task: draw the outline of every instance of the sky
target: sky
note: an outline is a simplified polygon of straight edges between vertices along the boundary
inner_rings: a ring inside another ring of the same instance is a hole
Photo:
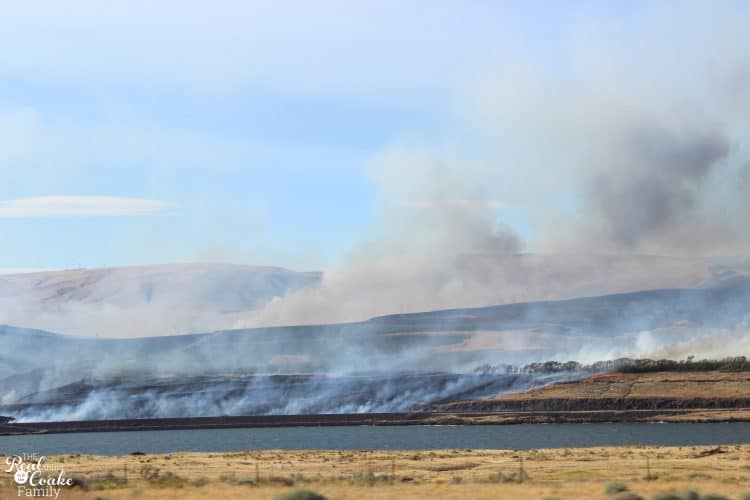
[[[383,211],[425,211],[435,202],[416,189],[400,189],[402,177],[419,186],[404,163],[384,176],[380,165],[396,151],[427,151],[437,160],[490,169],[482,190],[445,191],[438,202],[456,207],[482,206],[518,235],[523,249],[534,249],[546,219],[555,214],[574,214],[586,205],[555,154],[575,159],[561,125],[553,137],[537,133],[537,120],[554,122],[558,90],[572,96],[579,87],[617,89],[621,81],[631,104],[661,103],[664,96],[699,104],[714,98],[692,78],[697,68],[742,68],[713,55],[730,46],[741,63],[747,63],[747,45],[733,43],[746,31],[747,3],[629,2],[499,2],[477,1],[353,2],[91,2],[3,2],[0,23],[0,269],[51,269],[200,261],[217,261],[284,266],[302,270],[322,269],[339,262],[383,220]],[[743,116],[738,116],[728,128],[739,136],[742,131]],[[741,144],[731,150],[741,163],[745,151]],[[541,109],[515,106],[517,102],[531,102]],[[540,92],[528,101],[528,88]]]

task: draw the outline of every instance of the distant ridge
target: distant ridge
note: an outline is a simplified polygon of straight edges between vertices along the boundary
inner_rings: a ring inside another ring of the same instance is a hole
[[[87,336],[149,336],[203,331],[232,326],[239,314],[261,307],[274,299],[318,282],[322,274],[317,272],[298,272],[278,267],[239,265],[216,263],[187,263],[177,264],[49,271],[0,276],[0,322]]]

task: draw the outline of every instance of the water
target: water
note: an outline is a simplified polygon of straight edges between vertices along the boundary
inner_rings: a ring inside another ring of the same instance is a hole
[[[0,436],[0,452],[5,454],[34,453],[45,455],[80,453],[85,454],[115,455],[138,451],[149,453],[164,453],[178,451],[229,451],[263,449],[345,449],[422,450],[452,448],[491,449],[512,449],[555,448],[639,444],[684,446],[744,443],[750,443],[750,423],[598,423],[594,424],[540,424],[461,426],[366,426],[255,428],[111,432]]]

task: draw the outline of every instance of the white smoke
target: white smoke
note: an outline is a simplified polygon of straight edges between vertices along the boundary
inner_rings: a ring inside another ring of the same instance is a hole
[[[710,258],[749,255],[750,237],[744,228],[750,209],[746,178],[750,146],[747,142],[748,93],[738,82],[747,80],[750,46],[734,7],[697,4],[688,8],[664,7],[650,9],[622,42],[599,30],[598,19],[584,20],[577,28],[583,37],[571,39],[566,53],[570,66],[561,72],[502,47],[475,72],[466,76],[453,104],[465,126],[455,133],[470,137],[451,146],[408,144],[389,147],[372,162],[379,194],[379,219],[369,236],[352,248],[342,263],[328,268],[321,286],[290,295],[246,316],[237,326],[356,320],[379,314],[564,297],[587,291],[596,293],[694,284],[706,278]],[[634,275],[627,272],[611,273],[603,256],[610,255],[634,262],[644,254],[695,260],[681,269],[671,261],[664,267],[649,261],[628,270],[644,278],[626,283]],[[510,210],[523,215],[533,232],[520,236],[509,228]],[[519,255],[523,253],[559,255],[543,262]],[[669,25],[670,43],[664,44],[664,26]]]

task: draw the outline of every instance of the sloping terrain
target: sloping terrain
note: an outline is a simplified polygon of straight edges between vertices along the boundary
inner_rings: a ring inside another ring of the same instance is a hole
[[[41,272],[0,276],[0,320],[7,324],[79,335],[112,337],[170,335],[232,327],[240,313],[260,307],[277,298],[318,282],[321,273],[302,273],[281,268],[207,263],[180,264]]]
[[[0,276],[0,323],[82,336],[117,337],[147,337],[202,332],[245,326],[297,324],[294,313],[270,320],[262,312],[265,306],[282,303],[289,295],[322,281],[321,273],[292,271],[282,268],[212,263],[177,264],[50,271]],[[504,284],[502,288],[483,297],[476,297],[464,305],[469,306],[515,302],[529,304],[591,296],[595,297],[620,293],[635,293],[646,290],[706,287],[737,273],[748,273],[750,262],[739,258],[686,258],[643,256],[600,256],[542,255],[525,254],[501,258],[488,255],[465,255],[460,264],[476,272],[476,279],[487,280],[486,273],[500,273],[490,281]],[[318,323],[365,320],[367,311],[353,317],[335,313],[328,319],[324,313]],[[371,309],[371,316],[392,312],[374,300]],[[345,311],[345,305],[329,304],[330,311]],[[427,321],[445,319],[434,313],[428,313]],[[547,343],[543,337],[530,345]],[[508,341],[499,346],[508,347]]]
[[[750,408],[750,371],[727,372],[723,371],[663,372],[647,373],[625,373],[619,372],[594,375],[582,380],[558,383],[525,391],[505,394],[481,400],[455,402],[434,406],[435,410],[446,411],[582,411],[605,410],[689,409]]]
[[[687,401],[664,393],[630,398],[615,392],[609,396],[553,397],[496,401],[480,399],[562,380],[585,377],[585,373],[566,372],[544,379],[537,377],[516,384],[503,367],[537,361],[578,359],[584,349],[601,359],[628,356],[628,351],[659,355],[660,350],[710,357],[703,345],[741,355],[750,341],[746,327],[750,303],[750,279],[733,273],[704,286],[686,289],[664,289],[558,301],[536,302],[385,316],[354,323],[256,328],[187,335],[113,339],[82,338],[8,327],[0,327],[0,338],[7,354],[0,359],[0,405],[38,406],[47,415],[61,415],[55,407],[64,406],[66,414],[86,418],[118,415],[181,416],[236,414],[247,412],[393,411],[473,399],[466,407],[447,407],[447,411],[498,409],[561,410],[611,408],[705,407],[745,405],[741,393],[725,397],[712,391],[712,401]],[[427,377],[436,372],[443,378],[404,379],[402,372]],[[107,401],[117,402],[109,412],[101,413]]]
[[[661,336],[665,342],[690,341],[705,335],[711,339],[724,330],[737,340],[745,337],[744,323],[750,311],[750,278],[735,276],[709,287],[686,289],[666,289],[557,301],[524,303],[385,316],[354,323],[255,328],[186,335],[115,339],[63,336],[43,331],[0,327],[0,338],[12,357],[3,358],[6,365],[29,367],[69,366],[94,364],[99,372],[157,371],[165,373],[230,371],[234,369],[253,369],[283,373],[338,370],[418,369],[427,370],[461,366],[470,368],[481,362],[520,364],[524,362],[557,359],[566,354],[575,353],[584,343],[590,348],[598,342],[627,349],[635,336],[649,331],[652,342]],[[487,337],[498,342],[470,343],[478,337]],[[545,343],[524,342],[542,336]]]

